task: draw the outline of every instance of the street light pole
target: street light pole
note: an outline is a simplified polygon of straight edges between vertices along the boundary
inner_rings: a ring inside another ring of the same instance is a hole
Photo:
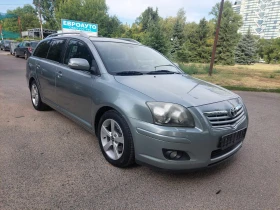
[[[216,51],[217,44],[219,35],[220,28],[222,15],[224,3],[224,0],[221,0],[219,15],[217,25],[215,37],[215,39],[213,47],[211,60],[209,72],[209,76],[212,76],[212,72],[215,59]]]

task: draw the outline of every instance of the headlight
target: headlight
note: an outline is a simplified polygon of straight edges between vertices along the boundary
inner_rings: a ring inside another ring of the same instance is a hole
[[[195,127],[195,123],[192,115],[189,110],[180,105],[170,103],[158,102],[147,102],[147,104],[151,111],[154,119],[155,124],[162,125],[170,126],[189,127]]]

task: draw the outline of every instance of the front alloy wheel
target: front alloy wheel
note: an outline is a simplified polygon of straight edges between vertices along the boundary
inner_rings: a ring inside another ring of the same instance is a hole
[[[123,155],[124,147],[124,140],[123,133],[119,125],[115,120],[111,119],[108,119],[104,121],[101,128],[101,142],[104,150],[109,157],[114,160],[118,160]]]
[[[110,110],[103,114],[103,115],[99,121],[97,133],[98,138],[100,147],[103,154],[107,161],[113,165],[122,168],[130,166],[134,164],[135,158],[134,151],[134,147],[132,135],[129,127],[125,119],[118,112],[114,110]]]

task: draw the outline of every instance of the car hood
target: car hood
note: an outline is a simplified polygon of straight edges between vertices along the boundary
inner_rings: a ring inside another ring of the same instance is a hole
[[[220,87],[204,81],[197,79],[191,77],[187,75],[173,74],[172,75],[168,74],[169,75],[151,75],[129,76],[115,76],[116,81],[131,88],[140,92],[152,98],[157,101],[169,102],[183,105],[187,107],[204,105],[207,104],[218,102],[235,98],[238,98],[238,96],[232,92]]]

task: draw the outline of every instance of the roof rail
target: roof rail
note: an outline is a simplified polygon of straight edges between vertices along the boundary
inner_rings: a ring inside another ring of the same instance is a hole
[[[63,35],[72,35],[70,34],[80,35],[84,37],[89,38],[89,36],[85,33],[81,31],[82,32],[73,32],[59,33],[55,33],[47,36],[46,38],[47,38]]]
[[[118,39],[126,41],[135,43],[140,44],[142,44],[136,40],[129,38],[116,38]]]

